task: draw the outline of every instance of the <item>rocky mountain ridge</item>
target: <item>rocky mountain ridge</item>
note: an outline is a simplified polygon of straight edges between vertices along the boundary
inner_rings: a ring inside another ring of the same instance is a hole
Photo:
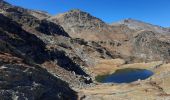
[[[2,74],[1,81],[1,93],[0,95],[3,100],[18,98],[19,99],[26,99],[30,100],[37,99],[43,98],[41,99],[46,99],[47,97],[53,99],[70,98],[69,96],[71,95],[76,97],[76,94],[73,93],[73,90],[70,89],[68,85],[63,85],[66,84],[66,83],[55,77],[48,72],[43,68],[38,65],[35,63],[39,64],[43,62],[44,60],[48,58],[47,53],[45,50],[45,44],[39,39],[36,36],[25,31],[20,27],[20,25],[8,18],[2,15],[0,15],[1,24],[0,25],[0,52],[1,76]],[[55,93],[53,94],[49,93],[49,91],[53,91]],[[71,94],[69,95],[64,95],[68,93],[71,93]],[[57,94],[59,95],[61,96],[57,96]],[[46,81],[48,82],[43,82]]]
[[[64,29],[67,33],[68,32],[71,37],[76,38],[82,38],[88,40],[95,40],[97,41],[102,39],[103,40],[108,39],[106,40],[111,40],[116,39],[121,40],[127,38],[127,36],[123,34],[125,34],[125,33],[129,34],[134,30],[131,30],[126,27],[122,25],[113,27],[107,24],[101,20],[93,16],[86,12],[84,12],[80,10],[71,10],[65,13],[54,16],[48,19],[51,20],[53,22],[60,24]]]
[[[73,39],[65,32],[61,26],[55,23],[49,21],[45,19],[39,19],[27,12],[27,9],[22,8],[13,6],[10,6],[10,4],[3,2],[0,3],[3,9],[5,8],[4,13],[1,14],[1,22],[2,32],[1,36],[3,41],[9,44],[13,46],[11,47],[15,47],[15,50],[12,49],[12,54],[16,53],[13,51],[18,51],[22,53],[24,57],[27,56],[34,62],[45,68],[50,72],[59,77],[63,80],[67,82],[72,86],[80,87],[82,83],[83,84],[90,83],[91,81],[89,77],[88,79],[88,74],[84,71],[83,66],[91,66],[96,62],[91,61],[91,59],[96,58],[112,58],[112,55],[108,53],[108,51],[103,47],[94,43],[89,42],[89,43],[83,40],[79,39]],[[4,33],[6,31],[9,33]],[[14,28],[9,28],[12,27]],[[89,55],[92,54],[94,55]]]
[[[15,6],[0,0],[0,62],[1,66],[0,70],[3,77],[0,81],[1,86],[0,91],[0,96],[4,99],[11,99],[18,98],[31,100],[38,99],[43,99],[50,98],[50,100],[62,99],[75,100],[77,97],[76,92],[70,88],[81,88],[93,86],[95,81],[93,75],[90,69],[97,65],[102,60],[117,59],[115,58],[123,59],[125,63],[146,62],[161,60],[168,62],[170,61],[170,39],[169,35],[159,33],[152,30],[140,30],[132,29],[125,25],[109,25],[88,13],[78,10],[74,10],[55,16],[51,16],[43,12],[30,10]],[[11,77],[16,76],[15,79]],[[22,91],[26,89],[26,92]]]
[[[166,28],[160,26],[154,25],[148,23],[133,19],[129,18],[118,22],[112,23],[112,25],[125,25],[132,29],[139,30],[144,30],[151,31],[163,34],[170,34],[169,30]]]
[[[169,56],[169,45],[168,47],[169,41],[169,32],[167,28],[165,28],[140,21],[131,19],[124,20],[117,23],[112,24],[114,25],[109,25],[104,22],[101,20],[87,13],[80,10],[72,10],[65,13],[54,16],[49,19],[51,21],[60,24],[72,38],[81,38],[88,41],[95,41],[110,51],[116,57],[120,57],[126,59],[130,59],[127,61],[134,59],[139,59],[139,61],[146,61],[159,60],[166,59],[168,62]],[[139,37],[144,43],[140,42],[142,43],[141,47],[137,47],[139,46],[138,42],[140,41],[135,39],[138,37],[139,35]],[[139,48],[150,48],[150,50],[145,50],[141,52],[142,49]],[[143,34],[148,34],[147,36],[141,35]],[[164,45],[164,47],[163,48],[160,46]],[[151,36],[153,32],[154,36]],[[148,52],[152,52],[151,54]],[[135,49],[138,48],[139,50]],[[160,50],[156,49],[159,48]],[[98,27],[100,26],[101,28]],[[153,40],[155,41],[150,41]],[[158,42],[153,42],[156,41]],[[150,43],[152,44],[147,44]]]

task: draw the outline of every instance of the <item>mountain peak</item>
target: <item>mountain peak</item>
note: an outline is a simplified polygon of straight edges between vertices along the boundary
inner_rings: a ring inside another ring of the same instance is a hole
[[[138,20],[131,18],[127,18],[123,20],[134,21],[138,21]]]
[[[67,12],[84,12],[82,10],[78,9],[71,9],[71,10]]]
[[[118,22],[111,24],[114,25],[125,25],[132,29],[139,30],[146,30],[155,32],[160,33],[166,34],[169,33],[168,29],[157,25],[149,24],[149,23],[134,19],[130,18],[128,18],[123,20],[122,20]]]
[[[121,23],[124,24],[127,23],[143,23],[148,24],[148,23],[135,19],[131,18],[127,18],[127,19],[122,20],[117,23]]]
[[[110,34],[112,33],[114,29],[110,28],[113,26],[108,25],[103,21],[101,19],[97,18],[89,13],[82,11],[78,9],[74,9],[67,12],[54,16],[49,19],[50,20],[53,22],[57,22],[56,23],[61,25],[64,29],[71,37],[82,38],[88,38],[90,40],[94,40],[94,37],[97,41],[99,37],[101,37],[105,38],[105,39],[109,37],[110,39],[110,36],[107,37],[107,36],[103,34]]]
[[[103,21],[98,18],[97,18],[86,12],[82,11],[78,9],[74,9],[72,10],[71,10],[67,12],[60,14],[57,15],[50,18],[50,20],[60,23],[61,25],[66,24],[63,26],[67,26],[71,27],[70,26],[74,27],[77,26],[77,27],[90,29],[90,28],[95,27],[100,24],[101,25],[105,24]]]
[[[11,6],[12,6],[12,5],[3,0],[0,0],[0,9],[5,9]]]
[[[6,4],[10,5],[10,4],[4,1],[5,0],[0,0],[0,4]]]
[[[88,13],[83,11],[79,9],[74,9],[70,10],[67,12],[60,14],[57,15],[52,18],[52,19],[57,18],[61,18],[62,17],[67,19],[68,18],[78,18],[79,20],[90,19],[97,19],[97,18]],[[98,18],[98,20],[99,20],[99,19]]]
[[[83,11],[79,9],[73,9],[69,10],[70,11],[63,13],[66,14],[75,14],[80,15],[78,14],[83,15],[87,15],[92,16],[90,13]]]

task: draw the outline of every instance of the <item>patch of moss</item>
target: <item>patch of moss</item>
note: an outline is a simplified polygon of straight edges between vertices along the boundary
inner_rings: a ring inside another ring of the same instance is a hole
[[[106,75],[99,75],[95,77],[95,80],[98,82],[103,82],[104,79],[108,76],[110,75],[108,74],[104,74]]]

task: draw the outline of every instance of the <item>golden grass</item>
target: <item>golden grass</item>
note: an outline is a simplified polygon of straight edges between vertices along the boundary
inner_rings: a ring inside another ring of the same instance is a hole
[[[170,96],[170,83],[169,85],[170,79],[170,75],[165,76],[167,77],[160,78],[161,74],[164,74],[170,72],[170,64],[166,64],[161,65],[162,64],[162,62],[161,61],[157,61],[148,63],[141,63],[127,64],[121,65],[123,64],[121,60],[116,60],[114,59],[110,60],[101,60],[95,67],[91,69],[94,73],[99,74],[105,73],[108,72],[113,72],[118,69],[127,68],[131,68],[148,69],[152,68],[156,66],[162,65],[153,70],[155,74],[148,80],[143,80],[128,84],[113,84],[115,85],[101,84],[101,83],[93,87],[77,90],[81,95],[92,96],[92,98],[101,98],[98,100],[162,100],[164,99],[169,100]],[[154,84],[150,84],[150,82],[156,83]]]
[[[137,63],[129,64],[125,64],[125,61],[122,59],[107,59],[103,60],[98,60],[98,63],[93,67],[89,67],[89,69],[96,77],[96,75],[100,75],[109,74],[115,72],[117,69],[130,68],[147,69],[149,69],[153,67],[161,64],[163,62],[161,61],[156,61],[148,63]]]
[[[96,63],[96,66],[92,67],[90,67],[90,70],[93,74],[97,75],[101,75],[106,74],[113,72],[113,70],[117,69],[117,67],[125,63],[125,61],[121,59],[112,59],[108,60],[99,60],[97,65]]]

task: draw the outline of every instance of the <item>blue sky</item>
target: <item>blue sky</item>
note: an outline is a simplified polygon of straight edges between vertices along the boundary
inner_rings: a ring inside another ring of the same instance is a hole
[[[116,22],[117,21],[127,18],[132,18],[140,20],[154,24],[166,27],[170,27],[170,0],[5,0],[12,4],[26,8],[38,10],[42,10],[47,12],[51,14],[51,15],[55,15],[59,13],[62,13],[68,11],[72,9],[79,9],[88,12],[94,16],[98,17],[99,18],[108,23]]]

